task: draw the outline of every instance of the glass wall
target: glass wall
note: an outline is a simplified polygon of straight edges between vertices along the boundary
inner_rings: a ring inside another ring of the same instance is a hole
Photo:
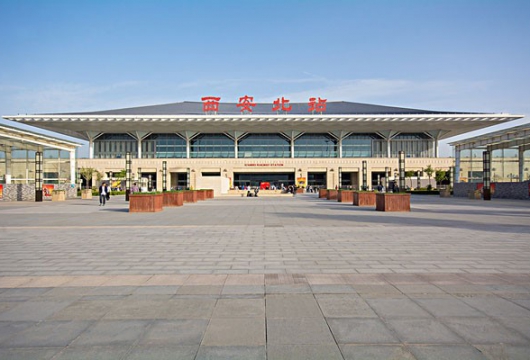
[[[294,158],[334,158],[338,157],[338,142],[335,138],[328,134],[304,134],[295,140],[295,146],[294,144],[295,151]]]
[[[352,134],[342,140],[342,155],[344,158],[351,157],[372,157],[372,143],[373,139],[381,139],[377,134]]]
[[[142,141],[142,158],[186,158],[186,140],[175,134],[152,134]]]
[[[289,158],[291,155],[290,143],[288,139],[278,134],[269,133],[271,134],[249,134],[238,141],[238,158]]]
[[[137,157],[137,140],[128,134],[120,133],[117,134],[110,133],[104,134],[94,140],[94,158],[125,158],[125,153],[130,152],[132,157]]]
[[[423,133],[403,133],[397,135],[390,141],[391,151],[391,157],[398,157],[399,151],[404,151],[407,157],[434,157],[434,149],[433,140],[427,135]]]
[[[190,141],[190,158],[235,158],[234,141],[223,134],[201,134]]]

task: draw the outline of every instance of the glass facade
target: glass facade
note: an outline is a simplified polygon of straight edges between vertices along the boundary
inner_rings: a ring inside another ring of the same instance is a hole
[[[138,143],[136,139],[127,134],[117,134],[109,133],[99,136],[94,142],[94,158],[125,158],[125,153],[130,152],[132,157],[137,157],[137,149]]]
[[[280,189],[282,184],[286,187],[295,184],[294,173],[234,173],[234,186],[241,188],[245,186],[257,187],[263,182],[269,182],[271,187],[273,185],[278,189]]]
[[[142,141],[142,158],[186,158],[186,140],[175,134],[152,134]]]
[[[398,157],[399,151],[404,151],[407,157],[421,157],[425,158],[430,157],[434,157],[433,140],[427,135],[423,133],[403,133],[398,135],[391,139],[390,143],[391,153],[391,157]]]
[[[304,134],[295,140],[294,146],[295,150],[294,157],[297,158],[334,158],[338,157],[338,142],[335,138],[328,134],[312,134]]]
[[[201,134],[190,141],[190,158],[234,158],[235,156],[234,141],[223,134]]]
[[[376,134],[352,134],[342,140],[342,155],[344,158],[353,157],[372,157],[372,140],[381,138]]]
[[[288,139],[278,134],[249,134],[238,141],[238,158],[289,158],[291,155],[290,143]]]
[[[66,183],[70,182],[70,155],[68,151],[52,149],[44,149],[43,154],[43,177],[44,183],[53,184]],[[35,180],[35,150],[25,149],[21,147],[11,147],[11,183],[16,184],[33,184]],[[0,183],[5,183],[5,176],[7,172],[6,152],[3,148],[0,152]]]

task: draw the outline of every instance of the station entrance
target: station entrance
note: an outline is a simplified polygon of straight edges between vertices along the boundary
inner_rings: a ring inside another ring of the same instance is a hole
[[[272,188],[272,186],[280,190],[282,183],[285,188],[291,185],[295,185],[295,173],[273,173],[275,172],[267,173],[240,173],[234,172],[234,186],[240,188],[248,186],[253,187],[259,187],[261,183],[268,182]]]

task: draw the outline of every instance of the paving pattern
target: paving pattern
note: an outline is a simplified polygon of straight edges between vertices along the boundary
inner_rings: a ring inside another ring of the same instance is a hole
[[[290,198],[220,198],[168,209],[156,214],[128,214],[125,201],[114,196],[106,207],[98,207],[96,201],[80,200],[52,203],[0,203],[0,359],[530,359],[530,203],[523,201],[494,200],[490,202],[429,197],[413,197],[411,213],[383,213],[319,199],[312,194]]]

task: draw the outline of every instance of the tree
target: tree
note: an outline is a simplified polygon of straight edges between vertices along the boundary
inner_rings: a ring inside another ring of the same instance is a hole
[[[415,174],[415,171],[411,170],[405,172],[405,177],[410,179],[410,186],[411,190],[413,188],[412,183],[412,178]]]
[[[431,182],[431,178],[433,174],[435,171],[430,164],[429,164],[427,168],[424,169],[424,171],[427,175],[429,179],[429,184],[432,188]]]
[[[437,169],[435,173],[435,180],[437,185],[443,184],[442,183],[446,180],[447,180],[447,171],[439,169]]]
[[[80,169],[80,174],[83,178],[85,181],[87,190],[89,188],[88,185],[89,181],[91,181],[95,173],[98,181],[101,180],[102,175],[101,174],[99,171],[93,168],[84,168],[84,167]]]

